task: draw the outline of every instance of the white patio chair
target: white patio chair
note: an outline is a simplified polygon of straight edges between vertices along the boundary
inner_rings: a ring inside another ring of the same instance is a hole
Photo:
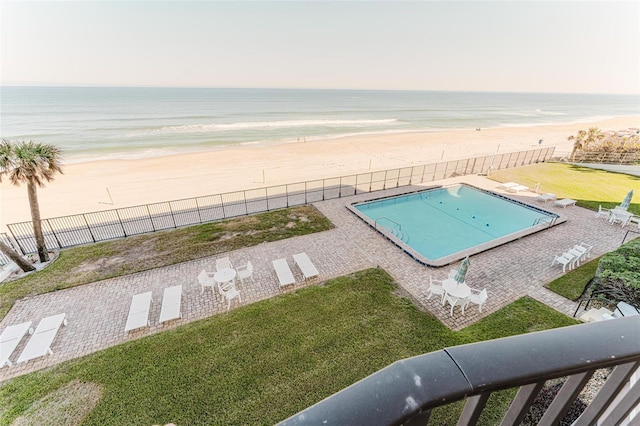
[[[241,303],[241,297],[240,292],[235,286],[232,281],[227,283],[218,283],[218,289],[222,296],[226,299],[228,303],[227,310],[229,310],[231,303],[233,299],[238,298]]]
[[[445,291],[442,285],[442,281],[433,279],[430,275],[430,280],[429,287],[426,299],[429,300],[434,294],[436,295],[440,295],[441,297],[441,302],[444,306],[444,297],[446,292]]]
[[[584,262],[590,255],[590,251],[592,246],[582,245],[582,242],[581,244],[577,244],[569,251],[577,254],[579,258],[577,263]]]
[[[603,209],[601,205],[599,205],[598,211],[595,215],[596,218],[601,216],[605,216],[605,219],[608,219],[611,213],[612,212],[608,209],[604,208]]]
[[[213,274],[208,273],[207,271],[203,269],[200,273],[197,278],[198,281],[201,286],[201,294],[204,293],[205,287],[209,287],[214,291],[213,289],[216,284],[216,282],[213,277]]]
[[[613,210],[611,210],[608,220],[611,225],[612,225],[619,222],[624,227],[630,219],[632,215],[632,214],[617,208]]]
[[[578,249],[575,246],[571,248],[566,252],[574,256],[574,260],[573,258],[571,265],[570,263],[570,269],[573,269],[576,265],[580,267],[580,263],[584,260],[584,253],[582,250]]]
[[[249,260],[246,265],[236,268],[237,275],[240,279],[243,284],[244,284],[244,279],[250,278],[253,283],[253,266]]]
[[[448,276],[448,278],[453,279],[454,279],[457,273],[457,269],[450,269]]]
[[[557,263],[562,265],[563,267],[563,274],[565,271],[568,264],[571,270],[571,266],[574,260],[574,256],[569,253],[563,253],[563,254],[559,256],[555,256],[552,262],[551,266],[552,266]]]
[[[450,316],[453,316],[454,307],[456,306],[460,306],[462,315],[464,315],[464,309],[468,301],[467,297],[463,298],[459,298],[446,293],[444,297],[445,302],[448,302],[451,306],[450,312]]]
[[[593,245],[590,245],[583,242],[577,244],[575,248],[577,248],[579,250],[585,249],[583,256],[584,259],[592,257],[591,256],[591,251],[593,247]]]
[[[471,303],[477,304],[479,307],[479,312],[482,312],[482,305],[486,302],[488,298],[488,294],[486,288],[482,290],[471,289],[471,294],[468,298],[466,303],[465,308]]]
[[[216,271],[220,271],[222,269],[233,269],[233,267],[229,257],[226,257],[222,258],[216,259]]]

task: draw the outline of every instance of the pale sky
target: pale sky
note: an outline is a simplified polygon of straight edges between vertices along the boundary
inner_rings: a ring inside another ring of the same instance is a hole
[[[1,47],[0,83],[4,85],[71,85],[376,89],[598,93],[640,93],[640,1],[564,2],[551,1],[451,2],[330,2],[326,1],[252,2],[125,2],[36,2],[0,0]]]

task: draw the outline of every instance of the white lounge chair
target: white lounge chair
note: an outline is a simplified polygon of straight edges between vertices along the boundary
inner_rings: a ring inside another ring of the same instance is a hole
[[[41,320],[17,361],[19,363],[25,362],[49,354],[53,354],[51,346],[61,325],[67,325],[66,314],[62,313],[54,316],[47,317]]]
[[[521,191],[527,191],[529,188],[527,186],[523,185],[517,185],[515,186],[514,186],[507,188],[507,191],[514,193],[517,193]]]
[[[544,203],[545,204],[549,201],[555,201],[557,197],[555,194],[551,193],[547,193],[539,195],[536,197],[536,201],[539,201]]]
[[[240,279],[243,284],[244,284],[244,280],[248,278],[249,280],[250,278],[253,283],[253,266],[249,260],[246,265],[236,268],[237,275]]]
[[[441,300],[441,302],[444,306],[444,296],[446,292],[445,291],[442,285],[442,281],[433,279],[430,275],[429,279],[430,277],[429,287],[426,299],[428,300],[434,295],[439,295]]]
[[[228,305],[227,306],[227,310],[230,310],[231,301],[237,297],[241,303],[241,296],[240,291],[236,288],[234,283],[231,281],[224,283],[218,283],[218,287],[219,291],[223,297],[227,300]]]
[[[216,259],[215,264],[216,262],[216,270],[219,271],[222,269],[233,269],[233,267],[229,257],[223,257],[225,258]]]
[[[465,308],[471,303],[477,304],[479,307],[479,312],[482,312],[482,305],[486,302],[488,298],[488,294],[486,288],[482,290],[471,289],[471,294],[468,298],[466,303]]]
[[[182,317],[181,310],[181,305],[182,285],[169,287],[164,289],[159,322],[162,323],[170,320],[177,319]]]
[[[515,182],[505,182],[507,183],[503,183],[499,185],[498,184],[498,188],[507,189],[513,187],[520,185],[519,184]]]
[[[9,367],[13,365],[9,358],[12,354],[24,336],[28,332],[33,333],[33,329],[30,329],[32,322],[30,321],[24,323],[13,325],[6,328],[0,335],[0,369],[5,365],[9,366]]]
[[[212,274],[208,273],[206,270],[202,270],[198,276],[197,278],[199,283],[201,286],[201,294],[204,293],[205,287],[209,287],[213,290],[216,283],[215,279],[214,279]]]
[[[148,318],[150,308],[152,292],[146,292],[144,293],[133,295],[125,328],[125,332],[126,332],[149,325]]]
[[[305,280],[319,275],[318,271],[311,261],[306,253],[302,252],[294,255],[293,256],[295,262],[298,266],[303,274]]]
[[[281,287],[287,286],[295,283],[295,280],[286,260],[287,259],[277,259],[272,262],[273,266],[275,270]]]
[[[563,274],[565,271],[568,264],[570,270],[574,261],[575,257],[575,256],[567,252],[566,252],[559,256],[555,256],[552,262],[551,266],[552,266],[557,263],[562,265],[563,267]]]
[[[570,199],[560,199],[562,200],[558,200],[554,201],[553,206],[557,206],[565,208],[576,204],[576,200]]]

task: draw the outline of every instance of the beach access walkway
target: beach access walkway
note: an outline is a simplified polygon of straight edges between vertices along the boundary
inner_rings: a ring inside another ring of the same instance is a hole
[[[565,209],[550,206],[546,208],[567,217],[567,221],[550,229],[473,256],[465,279],[471,287],[488,290],[489,298],[481,314],[474,304],[462,316],[458,308],[451,318],[449,306],[443,307],[438,296],[426,301],[429,275],[442,279],[455,264],[441,268],[432,268],[420,265],[359,219],[344,206],[349,203],[371,198],[408,192],[422,188],[416,185],[320,202],[313,204],[336,225],[336,229],[259,245],[225,253],[235,265],[241,265],[250,260],[254,266],[253,281],[237,282],[243,301],[233,300],[232,309],[368,268],[379,267],[388,272],[398,284],[399,291],[414,301],[419,308],[429,313],[454,330],[459,330],[524,296],[529,296],[569,316],[573,314],[577,304],[543,288],[545,284],[560,276],[562,269],[551,265],[554,254],[562,253],[568,246],[581,242],[593,245],[592,256],[596,257],[615,249],[621,244],[627,230],[594,217],[594,212],[574,206]],[[18,300],[0,324],[0,329],[30,320],[36,325],[42,318],[64,312],[69,324],[59,331],[51,347],[54,354],[0,369],[0,381],[41,369],[135,339],[228,311],[227,302],[217,293],[208,288],[203,293],[196,278],[202,269],[214,270],[215,259],[221,255],[182,263]],[[153,293],[149,317],[150,325],[127,333],[125,327],[132,296],[149,291]],[[159,324],[159,316],[164,288],[182,284],[183,288],[181,309],[182,318]],[[286,258],[296,280],[296,285],[281,288],[271,262],[279,258]],[[465,176],[438,182],[430,182],[428,186],[463,182],[499,192],[498,183],[480,176]],[[292,256],[305,251],[319,271],[320,276],[305,281]],[[509,196],[535,205],[534,193],[523,191]],[[23,338],[12,358],[20,354],[29,338]]]

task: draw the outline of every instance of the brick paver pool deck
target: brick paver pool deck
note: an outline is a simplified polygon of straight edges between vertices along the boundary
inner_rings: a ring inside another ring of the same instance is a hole
[[[565,208],[545,206],[549,210],[567,217],[568,221],[552,228],[473,256],[466,280],[471,287],[488,290],[489,298],[480,314],[477,305],[470,305],[463,316],[458,306],[451,317],[449,307],[443,307],[438,297],[426,298],[429,275],[442,279],[455,264],[441,268],[433,268],[420,265],[376,232],[345,208],[345,204],[371,198],[408,192],[422,187],[398,188],[315,203],[316,207],[336,225],[333,230],[250,247],[227,253],[236,267],[250,260],[254,266],[254,280],[238,285],[242,299],[232,301],[232,309],[367,268],[381,267],[393,277],[402,292],[420,307],[454,330],[463,328],[520,298],[527,295],[567,315],[573,314],[577,304],[543,288],[545,284],[562,274],[561,267],[551,265],[552,258],[580,241],[593,245],[592,256],[596,257],[618,248],[630,226],[610,225],[602,218],[595,218],[593,212],[576,206]],[[213,270],[216,256],[169,266],[18,300],[0,324],[0,330],[10,325],[32,320],[34,326],[44,317],[64,312],[68,319],[68,325],[61,328],[51,348],[54,354],[0,369],[0,381],[41,369],[135,339],[227,311],[227,303],[218,293],[206,288],[203,294],[196,277],[202,269]],[[127,333],[124,330],[132,295],[152,291],[150,326]],[[178,284],[183,284],[182,319],[158,324],[163,289]],[[276,258],[286,258],[296,278],[296,285],[281,289],[271,263]],[[319,271],[321,276],[305,282],[291,255],[305,251]],[[463,182],[500,192],[496,182],[479,176],[467,176],[429,184],[447,184]],[[534,193],[522,192],[510,197],[536,205]],[[28,340],[25,336],[11,358],[15,362]]]

